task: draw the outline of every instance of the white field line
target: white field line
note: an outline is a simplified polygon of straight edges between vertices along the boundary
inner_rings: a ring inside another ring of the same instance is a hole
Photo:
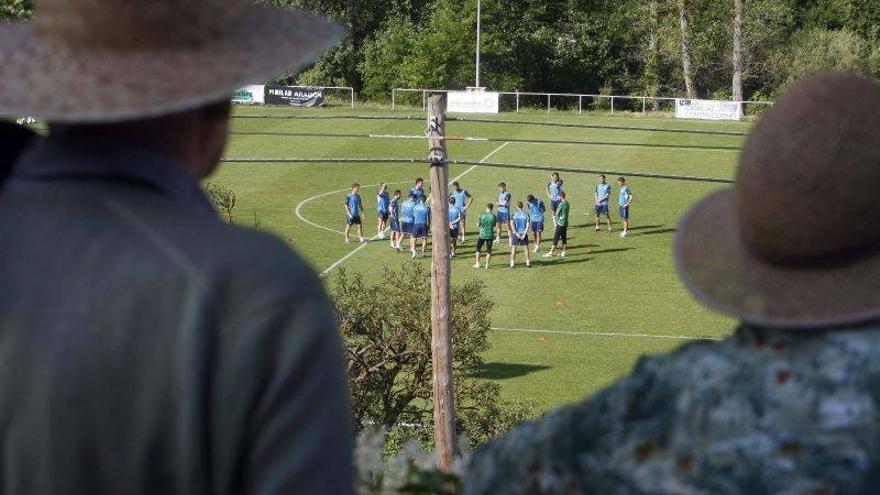
[[[361,250],[366,247],[370,243],[362,243],[362,244],[329,266],[328,268],[321,272],[320,276],[325,276],[348,259]],[[325,193],[303,201],[297,208],[297,215],[302,221],[326,230],[335,231],[326,227],[320,226],[309,221],[302,217],[299,212],[301,206],[305,203],[313,199],[345,191],[345,188],[341,191],[334,191],[329,193]],[[485,162],[509,143],[505,142],[480,160],[480,162]],[[478,166],[475,164],[455,178],[449,182],[455,182]],[[375,236],[370,239],[371,243],[379,237]]]
[[[622,337],[637,338],[671,339],[676,340],[722,340],[721,338],[713,337],[701,337],[655,334],[612,332],[571,331],[553,330],[524,329],[491,327],[492,330],[501,332],[522,333],[549,334],[594,337],[613,337],[618,338]]]
[[[480,163],[484,163],[495,154],[502,149],[507,145],[511,143],[505,142],[480,160]],[[458,176],[450,181],[450,183],[457,181],[467,174],[479,166],[477,165],[473,165]]]

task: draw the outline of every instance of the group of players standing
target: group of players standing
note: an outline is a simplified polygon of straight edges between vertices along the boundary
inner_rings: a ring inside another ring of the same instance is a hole
[[[506,227],[510,254],[510,266],[514,268],[518,248],[522,247],[527,267],[531,266],[529,231],[533,233],[533,252],[538,253],[543,232],[546,208],[543,201],[531,194],[527,195],[525,203],[519,200],[515,204],[505,182],[497,184],[499,192],[495,202],[486,204],[477,221],[479,227],[474,268],[481,268],[481,257],[485,248],[484,268],[489,268],[493,245],[501,242],[502,230]],[[400,190],[389,193],[387,183],[382,183],[376,197],[378,217],[377,239],[386,239],[385,232],[390,227],[390,246],[401,253],[404,236],[409,238],[409,247],[412,258],[425,255],[431,218],[431,211],[422,178],[418,178],[404,199]],[[552,257],[561,246],[559,257],[566,257],[568,227],[570,223],[570,204],[566,196],[563,182],[558,173],[553,173],[544,190],[550,203],[554,232],[551,248],[542,257]],[[474,200],[473,196],[456,181],[452,183],[452,190],[449,195],[449,214],[448,218],[451,246],[450,257],[454,257],[458,243],[466,241],[467,213]],[[363,235],[361,214],[364,209],[359,193],[360,185],[355,183],[346,198],[344,207],[347,218],[344,234],[345,243],[349,243],[351,227],[356,226],[361,243],[367,242]],[[609,208],[611,185],[607,183],[605,175],[600,175],[594,194],[595,231],[600,231],[600,220],[604,215],[609,233],[613,231]],[[622,238],[627,236],[629,225],[629,209],[633,196],[624,176],[619,178],[619,213],[623,223]]]

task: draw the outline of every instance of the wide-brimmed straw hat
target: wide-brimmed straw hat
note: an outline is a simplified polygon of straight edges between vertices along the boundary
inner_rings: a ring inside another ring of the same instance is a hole
[[[880,85],[853,74],[829,74],[807,79],[786,92],[762,117],[747,140],[742,153],[735,186],[705,198],[684,217],[678,230],[675,251],[678,269],[687,287],[704,304],[758,326],[797,329],[837,328],[880,321],[880,204],[876,195],[880,189]]]
[[[239,87],[271,78],[285,71],[299,68],[335,43],[342,35],[342,29],[321,17],[298,10],[284,10],[256,6],[245,0],[36,0],[33,22],[0,24],[0,114],[34,116],[55,122],[107,122],[171,113],[196,107],[228,97]]]

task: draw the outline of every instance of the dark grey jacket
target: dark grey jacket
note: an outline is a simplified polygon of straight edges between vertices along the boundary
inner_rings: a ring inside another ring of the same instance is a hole
[[[349,404],[341,342],[321,284],[305,263],[271,235],[230,226],[219,221],[196,183],[183,169],[163,156],[104,143],[52,138],[30,148],[0,192],[0,490],[6,494],[335,494],[352,492],[352,446]]]

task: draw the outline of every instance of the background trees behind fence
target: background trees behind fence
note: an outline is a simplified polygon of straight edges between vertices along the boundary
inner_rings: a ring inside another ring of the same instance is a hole
[[[682,47],[687,46],[692,70],[692,89],[700,97],[730,98],[733,94],[735,67],[741,63],[743,100],[771,99],[805,71],[846,68],[880,76],[880,3],[873,0],[846,0],[799,2],[792,0],[574,0],[567,1],[487,0],[483,2],[483,59],[481,85],[495,90],[590,93],[599,93],[602,87],[612,87],[614,94],[636,94],[678,96],[687,94]],[[297,4],[320,9],[344,23],[351,23],[352,36],[303,74],[290,76],[291,82],[353,85],[362,97],[386,100],[392,87],[462,88],[473,85],[476,0],[399,0],[390,2],[335,0],[271,0],[275,4]],[[734,61],[737,5],[742,7],[739,64]],[[682,45],[682,13],[687,21],[688,42]],[[834,45],[826,52],[816,49],[825,40]]]

